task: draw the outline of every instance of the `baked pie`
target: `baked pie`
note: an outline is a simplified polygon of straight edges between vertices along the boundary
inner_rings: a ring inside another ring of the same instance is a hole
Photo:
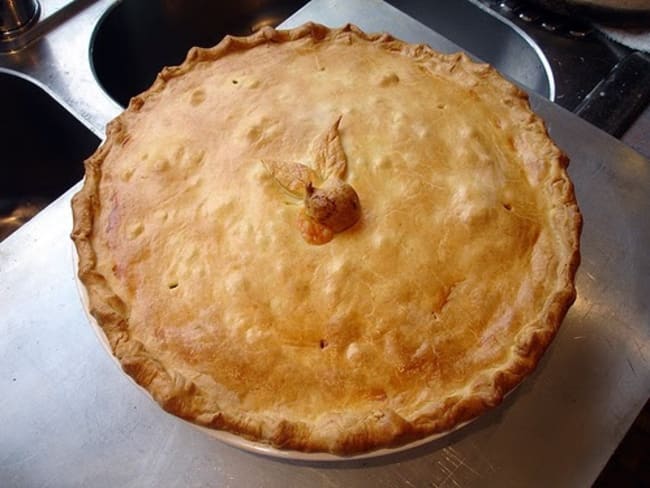
[[[226,431],[279,448],[347,455],[398,445],[449,430],[499,404],[505,395],[533,370],[575,298],[574,277],[579,260],[580,215],[566,168],[568,160],[549,138],[543,122],[530,110],[526,95],[489,66],[475,63],[463,54],[443,55],[423,45],[411,45],[384,34],[367,34],[350,25],[335,30],[311,23],[286,31],[266,28],[248,37],[228,37],[211,49],[193,48],[182,65],[164,69],[150,89],[132,99],[126,111],[108,125],[106,142],[87,160],[84,186],[73,199],[74,227],[72,235],[79,255],[79,278],[87,290],[89,309],[103,330],[121,366],[169,412],[202,426]]]

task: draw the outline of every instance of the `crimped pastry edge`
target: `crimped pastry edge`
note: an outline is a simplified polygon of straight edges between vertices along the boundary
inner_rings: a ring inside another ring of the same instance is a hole
[[[464,54],[443,55],[424,45],[409,44],[384,33],[368,35],[351,23],[335,30],[312,22],[290,30],[278,30],[268,27],[246,37],[227,36],[213,48],[192,48],[182,65],[164,68],[147,91],[131,99],[127,109],[107,126],[107,138],[100,148],[85,163],[85,177],[82,189],[72,199],[74,224],[71,236],[79,257],[78,277],[88,292],[89,310],[105,332],[111,347],[126,373],[147,390],[166,411],[203,426],[224,430],[283,449],[350,455],[370,450],[395,446],[437,433],[448,431],[501,403],[505,395],[533,371],[553,338],[576,295],[574,283],[580,260],[579,245],[582,220],[576,201],[573,185],[566,174],[568,159],[550,140],[544,122],[530,110],[527,94],[500,76],[490,65],[474,63]],[[536,150],[540,149],[562,172],[545,190],[554,193],[548,198],[557,203],[557,225],[563,226],[569,238],[567,253],[569,257],[558,281],[558,286],[540,320],[526,325],[516,338],[508,361],[501,368],[483,373],[461,392],[441,400],[432,410],[410,422],[391,411],[377,411],[357,419],[355,427],[336,432],[315,432],[306,423],[260,420],[241,412],[201,412],[201,393],[197,386],[173,371],[169,371],[146,351],[143,344],[129,338],[126,306],[110,287],[97,268],[97,256],[91,242],[95,215],[100,207],[98,192],[103,162],[114,144],[120,144],[128,137],[123,122],[163,90],[170,79],[182,76],[200,63],[214,61],[229,54],[272,42],[289,42],[306,37],[321,40],[352,35],[425,62],[432,71],[443,69],[460,80],[470,84],[486,78],[511,101],[526,126],[527,143]]]

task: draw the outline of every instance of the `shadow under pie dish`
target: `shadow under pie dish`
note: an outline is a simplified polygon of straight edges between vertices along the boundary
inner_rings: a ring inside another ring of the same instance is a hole
[[[87,292],[89,308],[126,373],[150,393],[165,410],[201,426],[225,431],[281,449],[349,455],[401,445],[452,429],[495,406],[534,369],[574,299],[581,218],[566,170],[568,160],[548,137],[544,123],[531,111],[526,95],[487,65],[474,63],[463,54],[442,55],[425,46],[408,44],[385,34],[367,34],[350,24],[337,30],[311,23],[285,32],[268,28],[245,38],[228,37],[211,49],[193,48],[182,65],[164,69],[150,89],[131,100],[128,109],[108,125],[106,142],[87,161],[83,188],[73,199],[74,239],[79,259],[79,277]]]

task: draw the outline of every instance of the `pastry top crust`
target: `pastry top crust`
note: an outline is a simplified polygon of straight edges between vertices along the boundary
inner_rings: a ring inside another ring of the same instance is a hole
[[[449,429],[495,405],[534,368],[575,297],[574,276],[579,260],[580,215],[566,170],[568,160],[551,141],[541,120],[530,111],[526,95],[487,65],[474,63],[463,54],[442,55],[425,46],[407,44],[386,34],[369,35],[350,25],[335,30],[311,23],[286,32],[267,28],[247,38],[228,37],[211,49],[192,48],[182,66],[164,69],[150,89],[132,100],[127,110],[109,125],[106,141],[86,163],[85,185],[73,199],[74,239],[79,255],[79,275],[88,292],[90,311],[98,320],[123,368],[168,411],[203,426],[226,430],[282,448],[348,454],[394,445]],[[362,218],[322,246],[304,241],[297,223],[302,205],[262,161],[294,162],[315,169],[324,136],[338,118],[338,137],[347,161],[346,171],[335,170],[358,193]]]

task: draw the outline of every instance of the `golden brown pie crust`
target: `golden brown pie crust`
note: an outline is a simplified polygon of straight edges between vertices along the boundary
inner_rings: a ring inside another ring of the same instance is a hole
[[[285,32],[267,28],[246,38],[227,37],[213,49],[192,48],[182,66],[164,69],[150,89],[131,100],[128,109],[108,125],[106,141],[87,162],[83,189],[73,198],[74,226],[72,236],[79,254],[79,276],[88,291],[90,311],[101,326],[123,368],[169,412],[203,426],[225,430],[281,448],[349,454],[396,445],[453,428],[501,402],[505,394],[533,370],[575,298],[574,277],[578,265],[581,218],[566,170],[568,160],[548,137],[544,124],[530,109],[526,95],[487,65],[474,63],[463,54],[442,55],[423,45],[410,45],[385,34],[367,34],[350,25],[337,30],[310,23]],[[360,197],[361,219],[320,246],[302,237],[300,219],[305,204],[283,185],[287,173],[299,196],[310,173],[327,166]],[[329,162],[325,146],[337,137],[347,160],[346,169]],[[275,174],[263,160],[299,165]]]

